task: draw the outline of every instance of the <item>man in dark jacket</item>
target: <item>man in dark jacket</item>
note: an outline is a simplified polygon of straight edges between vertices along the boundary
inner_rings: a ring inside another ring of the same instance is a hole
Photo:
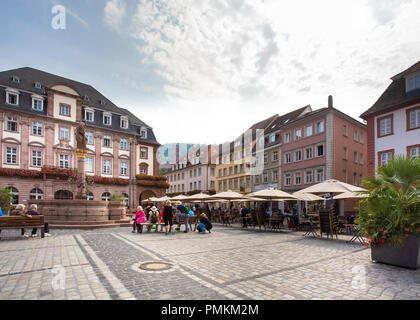
[[[184,205],[181,204],[177,206],[177,208],[180,212],[176,214],[176,221],[178,224],[179,225],[179,217],[184,217],[185,222],[185,226],[186,228],[184,232],[185,233],[187,233],[189,229],[189,225],[188,223],[189,217],[189,213],[187,209]],[[181,230],[180,229],[178,226],[177,230]]]
[[[26,212],[26,216],[30,217],[32,216],[41,215],[37,210],[37,206],[36,204],[32,204],[30,207],[28,212]],[[44,224],[45,236],[49,237],[51,236],[49,232],[48,222]],[[37,235],[37,228],[33,228],[32,233],[32,237],[36,237]]]

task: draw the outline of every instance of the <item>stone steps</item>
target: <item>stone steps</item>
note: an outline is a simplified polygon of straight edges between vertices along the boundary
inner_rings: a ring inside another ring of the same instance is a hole
[[[78,229],[89,230],[94,229],[111,228],[115,228],[120,227],[120,224],[114,224],[116,223],[112,224],[97,224],[85,225],[65,224],[49,224],[49,228],[52,229]]]

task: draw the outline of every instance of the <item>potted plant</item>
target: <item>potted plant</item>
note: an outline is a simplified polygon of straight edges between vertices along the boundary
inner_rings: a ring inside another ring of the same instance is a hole
[[[359,217],[356,222],[360,225],[362,235],[368,240],[364,244],[371,249],[372,260],[378,262],[414,269],[420,268],[420,158],[407,158],[399,156],[386,165],[379,168],[375,177],[364,179],[363,183],[369,196],[359,201],[360,209]]]

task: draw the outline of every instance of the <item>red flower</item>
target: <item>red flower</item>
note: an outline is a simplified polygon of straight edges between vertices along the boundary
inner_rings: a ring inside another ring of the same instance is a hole
[[[382,232],[385,230],[381,229],[378,231]]]
[[[410,235],[406,234],[404,235],[407,237]]]
[[[371,229],[371,232],[374,233],[376,231],[373,229]]]
[[[409,228],[405,228],[404,231],[408,232],[409,230]]]

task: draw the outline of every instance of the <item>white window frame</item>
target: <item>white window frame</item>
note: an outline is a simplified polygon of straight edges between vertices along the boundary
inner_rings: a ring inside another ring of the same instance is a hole
[[[39,122],[32,122],[32,135],[37,136],[42,136],[43,124]]]
[[[290,152],[286,152],[285,155],[285,163],[288,164],[293,162],[292,155],[292,153]]]
[[[17,164],[17,147],[8,147],[7,145],[6,150],[6,164]]]
[[[15,106],[19,106],[19,100],[20,96],[19,91],[15,90],[16,89],[7,88],[6,91],[6,104]],[[9,98],[11,94],[12,95],[16,97],[16,103],[14,104],[9,102]]]
[[[123,176],[127,176],[128,174],[128,165],[126,161],[121,161],[120,164],[120,175]]]
[[[325,169],[323,168],[317,168],[315,172],[315,182],[317,183],[325,181]],[[319,179],[319,171],[322,170],[322,180]]]
[[[62,169],[69,169],[70,167],[70,156],[66,154],[59,154],[59,168]]]
[[[86,157],[85,160],[85,172],[94,172],[94,171],[93,160],[94,162],[93,158],[89,157]]]
[[[323,143],[319,143],[321,144],[317,144],[315,147],[315,156],[316,158],[323,157],[324,157],[326,152],[325,151],[325,144]],[[319,155],[318,151],[318,147],[321,146],[323,146],[323,154],[321,155]]]
[[[32,96],[32,109],[36,111],[43,111],[44,109],[44,98],[36,96]],[[37,105],[37,107],[35,107],[35,102],[40,103],[40,109]]]
[[[298,128],[300,129],[295,129],[295,133],[294,136],[295,134],[294,140],[296,141],[300,141],[303,137],[303,135],[302,128]],[[299,135],[297,134],[300,133]]]
[[[307,184],[312,184],[313,182],[314,177],[313,176],[313,171],[312,169],[310,170],[305,170],[304,183]],[[307,177],[310,177],[310,181],[308,181]],[[310,173],[310,175],[307,174]]]
[[[103,147],[106,148],[112,148],[112,138],[109,136],[104,136],[103,139]],[[105,141],[108,140],[109,140],[109,145],[106,145]]]
[[[285,186],[291,186],[292,184],[292,174],[290,173],[286,173],[285,176]]]
[[[87,144],[90,145],[94,145],[94,139],[93,132],[86,132]]]
[[[16,118],[12,117],[7,117],[6,122],[6,131],[13,132],[19,132],[18,125],[18,120]],[[9,123],[14,123],[15,125],[16,130],[11,130],[9,127]]]
[[[304,150],[305,150],[304,155],[304,160],[308,160],[313,159],[313,155],[314,149],[313,151],[313,146],[309,146],[311,147],[305,147]],[[307,150],[311,150],[311,151],[310,157],[307,156]]]
[[[120,143],[120,150],[122,150],[127,151],[128,149],[128,140],[125,138],[121,138]]]
[[[302,172],[300,171],[298,171],[294,173],[294,185],[302,185]],[[298,176],[300,178],[300,182],[298,184],[297,180]]]
[[[68,140],[69,140],[70,135],[70,131],[69,128],[64,127],[60,127],[59,135],[59,139]],[[64,135],[63,137],[63,133],[65,133]]]
[[[324,132],[325,131],[325,127],[324,120],[320,120],[322,121],[318,121],[316,124],[316,134],[319,134]],[[321,124],[322,126],[321,130],[318,130],[318,125]]]
[[[311,124],[310,126],[306,126],[305,129],[305,137],[309,137],[313,135],[313,127]],[[308,135],[308,129],[310,129],[310,133]]]
[[[392,119],[391,117],[387,117],[385,118],[380,120],[379,123],[379,127],[380,125],[379,131],[380,137],[391,134],[392,130]]]
[[[271,134],[269,138],[269,142],[271,143],[275,142],[276,138],[276,135],[275,134]]]
[[[285,140],[286,145],[287,143],[291,143],[291,133],[289,132],[287,134],[286,132],[284,138]]]
[[[121,117],[120,120],[120,127],[123,129],[128,129],[129,127],[129,121],[127,117]]]
[[[110,175],[111,173],[111,168],[112,164],[111,160],[108,159],[104,159],[103,162],[103,171],[102,169],[103,174]]]
[[[32,166],[35,167],[42,167],[42,152],[37,150],[32,150],[32,156],[31,158],[32,162]]]
[[[299,150],[295,150],[294,153],[294,162],[301,162],[303,158],[302,155],[302,151],[300,148]],[[298,161],[297,157],[297,153],[300,152],[300,158]]]
[[[60,115],[66,116],[70,116],[70,109],[69,105],[63,104],[61,105],[60,106]],[[63,110],[68,110],[65,112],[63,112]]]
[[[107,112],[104,112],[103,115],[103,124],[108,126],[112,126],[112,114]],[[105,118],[109,119],[109,123],[106,123],[105,119],[107,119]]]
[[[95,114],[94,110],[90,108],[85,108],[84,113],[84,119],[88,122],[94,122],[94,118]],[[92,115],[91,116],[91,118],[88,118],[88,114]]]

